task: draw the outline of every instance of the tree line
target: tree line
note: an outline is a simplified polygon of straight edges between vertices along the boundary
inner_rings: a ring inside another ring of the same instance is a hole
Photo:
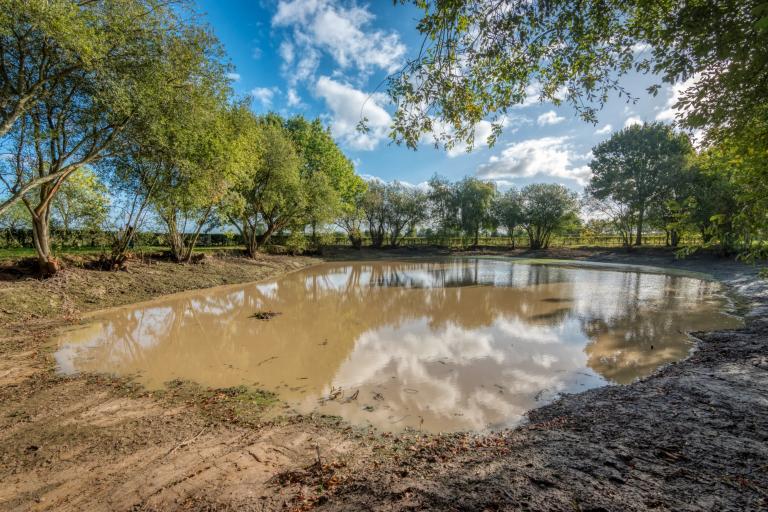
[[[202,232],[233,225],[251,256],[278,234],[289,237],[300,249],[330,230],[342,230],[358,248],[367,236],[375,247],[399,244],[404,236],[420,232],[464,236],[477,245],[482,233],[525,233],[531,248],[546,248],[555,235],[577,229],[622,236],[627,246],[640,245],[647,231],[663,231],[675,247],[684,233],[696,232],[704,244],[759,257],[766,252],[766,115],[753,90],[753,108],[726,122],[706,124],[706,144],[697,151],[686,134],[661,124],[635,126],[619,131],[593,149],[592,177],[583,198],[556,184],[536,184],[500,191],[493,183],[470,176],[455,183],[436,175],[425,188],[362,181],[320,120],[253,114],[247,101],[235,97],[226,76],[230,68],[224,51],[208,27],[199,23],[189,1],[125,0],[0,0],[0,196],[0,216],[8,227],[29,223],[40,269],[51,275],[59,267],[51,248],[51,220],[66,232],[74,227],[94,230],[108,221],[112,247],[103,262],[110,268],[121,266],[147,218],[164,227],[173,259],[188,262]],[[459,107],[449,139],[437,137],[446,144],[473,137],[467,123],[496,104],[502,109],[520,96],[522,82],[509,78],[501,103],[482,95],[472,116]],[[466,1],[449,14],[430,2],[423,3],[429,20],[434,12],[441,27],[464,9],[468,22],[484,13],[493,15],[476,38],[492,37],[493,30],[507,22],[511,11],[483,11],[484,1]],[[576,62],[559,60],[564,75],[543,86],[542,99],[553,99],[563,77],[579,77]],[[412,126],[396,114],[392,133],[407,138],[430,128],[430,123]],[[472,71],[483,84],[495,50],[479,57]],[[546,25],[568,15],[568,7],[534,13]],[[453,108],[443,88],[451,82],[440,81],[436,96],[424,99]],[[423,83],[440,79],[441,68],[425,62]],[[695,112],[710,100],[696,97],[688,102]],[[607,12],[611,24],[623,24],[626,15]],[[405,84],[393,81],[392,96],[407,92]],[[533,2],[520,2],[519,10],[534,9]],[[512,62],[500,76],[524,65]],[[573,82],[574,94],[589,85]],[[592,63],[604,72],[610,63]],[[458,83],[456,91],[475,86]],[[555,53],[570,47],[557,43]],[[765,35],[761,29],[753,34],[759,40]],[[542,51],[541,41],[529,44]]]
[[[328,222],[354,190],[364,185],[320,121],[253,115],[247,102],[234,97],[227,76],[229,69],[222,47],[206,26],[198,23],[190,2],[183,0],[101,0],[82,2],[67,0],[1,0],[0,5],[0,165],[0,214],[9,224],[29,220],[41,270],[52,275],[59,267],[51,251],[50,224],[54,217],[68,230],[72,219],[79,216],[84,226],[102,223],[110,209],[118,212],[109,231],[115,235],[106,264],[120,267],[141,225],[150,214],[166,227],[172,256],[178,261],[188,261],[201,232],[225,221],[237,227],[252,255],[277,231],[314,228]],[[103,200],[108,188],[111,205]]]
[[[416,147],[426,132],[440,145],[450,148],[462,143],[471,148],[477,142],[495,142],[512,108],[533,99],[572,106],[586,122],[597,123],[599,111],[612,96],[636,102],[639,92],[657,96],[663,84],[682,86],[674,104],[676,125],[698,132],[701,148],[685,167],[691,182],[659,183],[650,171],[642,188],[626,182],[637,193],[633,199],[604,177],[590,184],[596,198],[610,203],[600,205],[624,234],[634,229],[634,243],[642,242],[639,234],[648,222],[673,226],[671,236],[688,227],[699,230],[707,245],[718,244],[752,259],[768,257],[768,65],[768,5],[765,0],[653,2],[638,0],[598,2],[554,2],[543,0],[397,0],[422,11],[414,26],[424,39],[418,54],[388,80],[388,92],[397,104],[392,131],[392,140]],[[621,163],[609,153],[629,136],[619,135],[596,159],[601,168]],[[622,77],[630,73],[652,75],[653,83],[644,91],[636,91]],[[489,119],[494,127],[488,141],[475,141],[476,124]],[[662,158],[679,158],[679,140],[664,142],[675,153]],[[629,157],[624,168],[638,170]],[[649,131],[647,142],[659,136]]]

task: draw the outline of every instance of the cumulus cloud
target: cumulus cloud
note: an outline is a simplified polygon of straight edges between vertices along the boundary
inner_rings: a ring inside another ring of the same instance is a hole
[[[257,87],[250,91],[251,96],[260,103],[263,107],[267,108],[272,105],[272,101],[277,91],[277,88]]]
[[[664,108],[656,116],[656,120],[666,122],[671,121],[675,121],[678,116],[684,113],[684,110],[676,108],[676,105],[687,90],[695,86],[701,75],[695,75],[686,80],[675,84],[667,89],[668,98]]]
[[[553,125],[558,124],[564,121],[565,119],[564,117],[558,116],[554,110],[551,110],[538,116],[537,120],[537,124],[540,126]]]
[[[641,117],[634,115],[636,116],[631,116],[626,119],[624,123],[624,128],[627,128],[634,125],[639,125],[643,124],[643,121]]]
[[[542,85],[539,82],[535,82],[525,87],[525,96],[522,102],[513,106],[513,108],[524,108],[539,104],[541,103]],[[555,98],[561,101],[565,100],[567,92],[566,87],[560,87],[554,94]],[[546,101],[542,103],[548,103]]]
[[[417,189],[426,192],[430,189],[428,181],[423,181],[415,184],[407,181],[400,180],[396,180],[388,181],[381,178],[377,176],[369,174],[360,174],[360,177],[364,180],[368,182],[383,184],[384,185],[397,183],[407,188],[412,189]]]
[[[284,63],[284,72],[292,80],[308,79],[314,72],[320,59],[320,51],[329,54],[342,70],[353,69],[363,76],[374,70],[395,71],[400,65],[406,50],[397,33],[371,28],[374,16],[367,8],[354,5],[344,6],[337,0],[280,0],[275,14],[272,19],[273,27],[292,29],[291,39],[281,44],[280,53]],[[299,70],[298,76],[293,73],[294,68]]]
[[[302,106],[302,102],[300,97],[297,92],[294,88],[289,88],[287,92],[287,103],[289,107],[297,107]]]
[[[345,145],[352,149],[361,150],[373,150],[387,136],[392,117],[381,105],[386,102],[386,98],[383,94],[377,93],[370,95],[347,84],[335,80],[326,76],[321,76],[316,83],[315,92],[319,97],[323,99],[331,114],[331,133]],[[363,117],[367,119],[368,132],[364,133],[357,130],[357,126]]]
[[[226,78],[234,82],[239,82],[241,78],[240,74],[235,72],[231,72],[226,74]]]
[[[571,142],[571,138],[566,136],[559,137],[546,137],[511,143],[498,155],[491,156],[487,162],[478,168],[477,173],[480,177],[495,180],[505,180],[538,176],[547,176],[574,180],[582,185],[586,184],[591,172],[586,163],[586,155],[577,153]]]
[[[423,134],[421,141],[423,144],[427,144],[439,147],[442,146],[442,141],[443,137],[449,137],[456,133],[449,124],[436,118],[432,120],[433,131]],[[474,125],[472,150],[488,147],[489,138],[492,134],[493,130],[493,122],[487,120],[483,120]],[[516,127],[508,127],[513,123],[520,125],[530,124],[531,120],[524,116],[504,115],[495,121],[498,125],[499,123],[506,134],[514,133],[519,129]],[[470,147],[465,141],[459,141],[446,150],[446,155],[450,158],[454,158],[468,153]]]
[[[611,132],[613,128],[611,124],[606,124],[606,125],[599,129],[595,130],[594,134],[597,135],[602,135],[607,134]]]

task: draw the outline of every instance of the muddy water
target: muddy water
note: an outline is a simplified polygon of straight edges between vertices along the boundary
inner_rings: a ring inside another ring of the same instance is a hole
[[[89,323],[62,334],[56,356],[61,372],[94,371],[133,376],[151,389],[173,379],[189,379],[211,387],[246,385],[275,391],[297,411],[339,415],[356,424],[371,424],[386,431],[413,427],[429,431],[478,430],[513,425],[521,420],[525,411],[553,399],[558,394],[614,383],[624,384],[651,373],[661,365],[684,358],[693,346],[686,332],[739,326],[740,320],[723,313],[725,302],[716,283],[688,277],[604,268],[518,263],[500,260],[467,258],[438,261],[339,263],[324,264],[261,283],[189,293],[102,313]],[[267,321],[253,316],[261,310],[281,313]]]

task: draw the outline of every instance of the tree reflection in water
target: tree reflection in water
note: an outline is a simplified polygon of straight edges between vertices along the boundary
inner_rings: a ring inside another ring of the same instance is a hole
[[[246,384],[274,390],[302,412],[317,410],[340,415],[355,423],[371,423],[386,430],[416,427],[432,431],[490,428],[514,424],[529,409],[564,391],[576,391],[609,383],[628,383],[653,371],[661,365],[685,357],[691,346],[685,332],[735,326],[739,321],[722,313],[724,302],[715,283],[685,277],[618,270],[517,263],[487,259],[470,258],[438,261],[342,263],[320,265],[267,282],[184,294],[105,313],[90,324],[63,334],[56,357],[62,372],[98,371],[135,376],[151,388],[180,377],[216,387]],[[317,401],[334,387],[359,394],[355,401],[335,400],[319,406]],[[250,317],[258,310],[278,311],[283,314],[265,322]]]

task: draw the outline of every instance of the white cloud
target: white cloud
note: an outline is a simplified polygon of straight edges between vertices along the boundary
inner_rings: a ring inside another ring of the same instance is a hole
[[[317,81],[315,89],[316,94],[324,100],[331,113],[331,131],[333,135],[348,147],[358,150],[373,150],[387,136],[391,120],[389,113],[381,105],[387,100],[383,94],[377,93],[370,95],[351,86],[337,81],[327,76],[321,76]],[[368,133],[363,133],[357,130],[357,126],[362,118],[367,118]]]
[[[667,89],[668,98],[663,110],[656,115],[656,120],[665,122],[670,121],[675,121],[677,117],[685,112],[675,107],[685,92],[692,87],[694,87],[700,78],[700,75],[695,75],[686,80],[675,84]]]
[[[253,59],[255,60],[259,60],[262,56],[262,49],[258,47],[254,47],[252,50],[251,54]]]
[[[474,148],[487,146],[488,140],[492,133],[492,123],[488,121],[484,120],[476,124],[474,128]],[[459,143],[447,150],[447,156],[453,158],[467,153],[468,145],[465,143]]]
[[[230,80],[234,82],[239,82],[242,76],[238,73],[232,72],[226,74],[226,77]]]
[[[406,50],[397,33],[370,28],[374,16],[367,8],[354,5],[343,5],[337,0],[280,0],[272,22],[273,27],[292,29],[292,41],[281,44],[280,53],[284,62],[284,73],[292,80],[310,79],[320,59],[319,51],[329,54],[342,69],[355,68],[355,75],[365,75],[378,68],[391,73],[399,67]],[[301,55],[297,67],[302,68],[296,77],[290,69],[297,55]]]
[[[430,187],[428,181],[423,181],[415,184],[410,182],[401,180],[397,180],[387,181],[377,176],[368,174],[361,174],[360,177],[364,180],[370,182],[382,184],[384,185],[389,184],[394,184],[396,183],[410,189],[417,189],[421,191],[425,192],[429,191]]]
[[[256,87],[250,91],[251,96],[255,99],[260,102],[263,107],[267,108],[271,106],[275,93],[277,89],[276,88]]]
[[[525,96],[522,103],[513,105],[513,108],[524,108],[543,103],[548,103],[548,101],[541,102],[542,87],[540,83],[535,82],[525,87]],[[561,101],[565,100],[567,93],[566,87],[560,87],[554,94],[555,98]]]
[[[645,52],[651,50],[652,47],[649,44],[640,42],[641,43],[636,43],[632,45],[631,49],[634,54],[644,53]]]
[[[562,122],[566,119],[564,117],[558,116],[554,110],[551,110],[547,112],[540,115],[537,119],[537,123],[539,126],[554,125]]]
[[[423,134],[421,143],[439,147],[443,146],[441,142],[446,138],[450,138],[455,132],[449,124],[436,118],[432,120],[433,131]],[[493,131],[493,122],[487,120],[483,120],[474,125],[472,150],[488,147],[488,140]],[[517,127],[507,128],[513,122],[520,125],[528,124],[532,121],[525,116],[505,115],[494,121],[498,124],[500,124],[507,134],[514,133],[519,129]],[[459,141],[446,150],[446,155],[450,158],[454,158],[468,153],[469,145],[463,141]]]
[[[574,180],[583,185],[588,181],[591,171],[584,161],[586,155],[577,153],[570,141],[570,137],[546,137],[511,143],[497,156],[490,157],[487,163],[483,164],[478,168],[477,173],[480,177],[496,180],[505,180],[529,177],[540,175]]]
[[[278,51],[279,54],[285,64],[292,64],[295,56],[294,51],[294,47],[292,43],[288,41],[283,41],[280,45]]]
[[[624,124],[624,128],[627,128],[634,125],[638,125],[643,124],[643,120],[638,116],[630,116],[625,120]]]
[[[606,124],[606,125],[599,129],[595,130],[594,134],[597,135],[602,135],[610,133],[613,129],[611,124]]]
[[[302,102],[297,92],[294,88],[289,88],[287,94],[287,103],[289,107],[297,107],[302,106]]]

